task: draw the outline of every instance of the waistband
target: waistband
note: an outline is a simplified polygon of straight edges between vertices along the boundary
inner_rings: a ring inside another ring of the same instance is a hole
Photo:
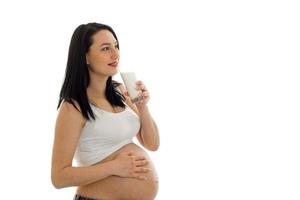
[[[76,194],[74,198],[74,200],[96,200],[96,199],[85,197],[84,197],[80,195]],[[102,199],[97,199],[100,200]]]

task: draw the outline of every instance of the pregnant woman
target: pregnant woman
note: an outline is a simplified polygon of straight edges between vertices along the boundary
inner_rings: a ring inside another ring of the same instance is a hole
[[[65,78],[61,89],[58,107],[59,111],[56,122],[54,143],[53,147],[51,176],[53,185],[58,188],[77,186],[77,190],[74,199],[79,200],[154,200],[158,190],[158,178],[153,163],[145,151],[132,141],[135,136],[143,147],[151,151],[156,151],[159,147],[159,134],[158,129],[149,111],[147,104],[150,98],[146,87],[141,80],[136,82],[136,89],[140,91],[138,102],[132,103],[126,89],[122,84],[112,80],[112,76],[118,73],[119,51],[119,43],[116,35],[112,28],[106,25],[97,23],[81,24],[74,32],[70,44]],[[77,162],[77,166],[72,165],[73,157]]]

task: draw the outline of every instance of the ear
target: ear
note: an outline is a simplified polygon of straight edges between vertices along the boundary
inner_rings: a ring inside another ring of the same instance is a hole
[[[86,64],[89,65],[90,64],[89,61],[89,57],[87,53],[86,54]]]

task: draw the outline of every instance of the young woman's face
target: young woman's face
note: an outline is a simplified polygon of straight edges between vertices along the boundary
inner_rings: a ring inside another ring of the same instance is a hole
[[[89,70],[91,72],[99,75],[110,76],[114,75],[118,72],[119,52],[117,41],[109,30],[101,30],[92,36],[92,40],[93,42],[89,49],[88,53],[86,55],[86,62],[90,65]]]

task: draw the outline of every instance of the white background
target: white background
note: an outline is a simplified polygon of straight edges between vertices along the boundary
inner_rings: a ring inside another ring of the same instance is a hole
[[[14,1],[0,2],[0,89],[1,93],[0,104],[1,108],[0,171],[1,199],[72,199],[75,188],[56,189],[51,185],[50,174],[52,148],[58,96],[64,75],[70,38],[75,28],[82,23],[99,22],[111,25],[118,35],[121,49],[121,70],[134,70],[139,78],[145,82],[151,94],[149,105],[152,114],[160,129],[161,146],[158,152],[148,152],[155,163],[160,179],[160,187],[157,200],[180,200],[184,199],[219,200],[225,199],[236,200],[289,200],[300,199],[300,163],[299,159],[300,147],[299,127],[300,113],[299,77],[300,29],[300,8],[296,1],[261,0],[243,1],[187,1],[83,1]]]

